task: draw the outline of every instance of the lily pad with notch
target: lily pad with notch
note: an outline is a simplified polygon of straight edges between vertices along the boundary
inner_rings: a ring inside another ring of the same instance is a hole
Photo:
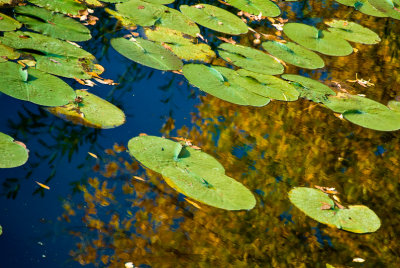
[[[264,17],[276,17],[280,15],[281,11],[279,7],[273,2],[268,0],[225,0],[225,2],[237,8],[238,9],[253,15],[259,16],[260,15]]]
[[[181,12],[195,22],[207,28],[211,29],[215,31],[233,35],[237,35],[244,34],[248,32],[248,26],[239,18],[233,14],[221,8],[214,6],[205,4],[192,5],[194,6],[181,5],[180,8]]]
[[[222,43],[218,48],[218,52],[221,57],[225,60],[237,66],[250,71],[259,73],[264,74],[271,75],[282,74],[284,70],[284,66],[275,59],[269,55],[259,50],[250,47],[238,45],[227,43]]]
[[[379,218],[372,210],[365,206],[361,205],[352,205],[347,208],[341,208],[337,207],[332,199],[325,193],[318,189],[303,187],[295,187],[289,193],[289,199],[293,204],[308,216],[321,223],[351,232],[358,233],[369,233],[377,231],[380,227],[381,223]]]
[[[388,16],[395,19],[400,20],[400,0],[368,0],[369,3],[374,7],[380,11],[384,13]]]
[[[346,56],[352,53],[353,49],[351,45],[345,40],[330,32],[323,30],[319,30],[312,26],[300,23],[288,23],[283,26],[283,31],[290,39],[299,44],[311,50],[319,52],[323,54],[334,56]]]
[[[375,44],[381,41],[380,37],[374,32],[371,30],[356,23],[348,21],[342,20],[333,20],[325,23],[329,26],[328,30],[339,37],[347,40],[353,42],[365,44]]]
[[[20,53],[19,53],[14,49],[10,47],[0,43],[0,62],[4,62],[8,60],[8,59],[12,60],[17,59],[20,57]]]
[[[335,0],[335,1],[344,5],[353,7],[357,10],[365,14],[377,17],[387,17],[388,15],[382,12],[377,9],[372,5],[369,2],[369,0]]]
[[[188,64],[183,67],[182,72],[191,84],[208,93],[216,97],[229,102],[240,105],[247,105],[259,107],[267,105],[270,101],[269,98],[253,92],[254,87],[263,87],[260,84],[252,79],[240,76],[238,72],[228,68],[219,66],[208,66],[201,64]]]
[[[11,168],[20,166],[26,163],[28,159],[28,151],[23,143],[15,141],[12,137],[0,132],[0,168]]]
[[[74,0],[28,0],[29,2],[34,4],[40,7],[43,7],[49,10],[66,14],[78,15],[80,11],[85,10],[88,8],[86,6]]]
[[[256,201],[253,195],[244,185],[225,175],[225,171],[222,165],[213,157],[199,150],[194,149],[181,143],[158,137],[150,136],[133,137],[128,143],[129,153],[143,165],[148,168],[163,175],[167,183],[180,192],[193,199],[208,205],[228,210],[235,210],[252,209],[255,205]]]
[[[122,38],[115,38],[111,40],[111,44],[114,49],[121,54],[127,58],[131,60],[139,63],[146,66],[160,70],[180,70],[183,65],[182,61],[174,54],[170,51],[163,47],[161,44],[140,38],[133,39],[129,40]]]

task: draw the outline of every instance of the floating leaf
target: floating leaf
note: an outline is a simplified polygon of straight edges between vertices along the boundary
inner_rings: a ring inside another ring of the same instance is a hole
[[[187,146],[183,146],[181,143],[153,136],[139,136],[131,139],[128,144],[129,153],[146,167],[162,174],[168,184],[175,188],[176,190],[197,201],[216,207],[229,210],[250,209],[254,207],[256,202],[254,196],[244,185],[225,175],[224,167],[214,158],[205,153]]]
[[[199,43],[195,44],[193,38],[187,38],[183,36],[183,33],[170,29],[161,27],[157,27],[157,28],[153,30],[149,28],[145,29],[145,33],[148,39],[152,41],[161,42],[165,44],[167,48],[171,49],[173,53],[177,55],[180,58],[186,60],[192,60],[201,61],[209,63],[216,55],[209,45],[203,43]]]
[[[290,64],[303,68],[312,69],[316,69],[324,67],[324,62],[322,58],[317,54],[303,47],[292,42],[283,43],[274,41],[270,41],[262,43],[263,48],[268,51],[271,55],[284,61]]]
[[[334,0],[344,5],[350,6],[355,8],[357,10],[365,14],[378,17],[387,17],[387,15],[377,9],[369,3],[369,0]]]
[[[27,27],[32,30],[37,31],[49,36],[65,40],[74,41],[85,41],[91,39],[90,30],[77,21],[64,15],[52,12],[42,8],[31,6],[21,6],[14,9],[17,14],[22,14],[17,16],[17,19],[23,23]]]
[[[182,5],[181,4],[180,9],[183,14],[190,18],[197,23],[203,26],[211,29],[216,31],[234,35],[244,34],[248,32],[248,28],[246,24],[239,18],[233,14],[225,10],[211,5],[205,4],[200,4],[192,6]]]
[[[157,69],[162,70],[178,70],[182,68],[183,64],[181,60],[174,54],[170,51],[166,49],[161,45],[157,43],[139,38],[131,40],[128,40],[124,38],[113,38],[111,42],[112,47],[125,57],[146,66]]]
[[[235,104],[244,105],[258,106],[258,107],[267,105],[270,101],[270,99],[262,96],[253,92],[253,86],[260,86],[253,79],[242,77],[236,72],[228,68],[217,66],[213,66],[209,67],[202,64],[186,64],[182,70],[184,75],[191,84],[208,93],[216,97]]]
[[[330,96],[327,101],[324,102],[324,105],[335,112],[343,114],[344,118],[353,123],[370,129],[382,131],[392,131],[400,129],[400,113],[390,110],[387,106],[367,98],[351,94],[341,93],[336,96]]]
[[[146,2],[157,4],[162,4],[164,5],[172,3],[176,0],[143,0]]]
[[[324,23],[332,28],[328,28],[329,31],[335,34],[339,37],[347,40],[353,42],[361,43],[366,44],[375,44],[381,41],[380,37],[376,33],[371,30],[360,25],[356,23],[343,20],[333,20],[329,22]]]
[[[13,31],[20,28],[22,25],[21,23],[10,17],[2,13],[0,13],[0,31]]]
[[[334,56],[345,56],[350,54],[354,51],[352,47],[345,39],[339,38],[334,34],[327,31],[318,30],[314,27],[305,24],[299,23],[286,23],[283,28],[283,32],[291,39],[301,45],[309,49],[319,52],[323,54]]]
[[[279,8],[274,2],[267,0],[225,0],[227,3],[237,8],[238,9],[251,14],[254,15],[259,16],[261,13],[261,16],[271,17],[275,17],[280,16],[281,12]]]
[[[393,18],[396,19],[400,20],[400,1],[398,0],[368,0],[369,3],[374,7],[380,11],[384,13],[388,16]]]
[[[224,59],[229,62],[244,69],[255,72],[269,75],[282,74],[285,68],[279,62],[269,55],[258,50],[253,48],[244,46],[227,43],[222,43],[218,48],[219,55]]]
[[[75,94],[72,88],[62,80],[56,77],[31,68],[25,71],[21,65],[11,62],[0,63],[0,91],[12,97],[23,100],[46,106],[58,106],[66,104],[70,101],[75,99]]]
[[[9,59],[14,60],[12,59],[16,59],[20,57],[20,54],[17,52],[12,48],[7,46],[0,43],[0,62],[4,62],[8,60]]]
[[[380,220],[376,214],[366,206],[359,205],[351,206],[347,208],[340,209],[336,207],[332,199],[328,195],[317,189],[302,187],[295,187],[289,193],[290,201],[305,214],[319,222],[351,232],[358,233],[367,233],[374,232],[380,228]],[[330,206],[330,208],[320,208],[325,205]]]
[[[105,129],[117,127],[125,123],[125,115],[120,109],[107,101],[99,97],[84,90],[75,90],[77,98],[66,105],[58,107],[47,108],[48,111],[57,116],[73,123],[95,128],[100,128]]]
[[[30,0],[28,1],[38,6],[43,7],[49,10],[59,12],[65,14],[67,14],[78,15],[80,10],[86,10],[87,8],[86,6],[74,0]]]
[[[11,168],[19,166],[25,164],[28,158],[28,151],[22,143],[14,141],[12,137],[0,132],[0,168]]]
[[[334,91],[327,86],[313,79],[308,78],[303,76],[290,74],[285,74],[280,77],[286,80],[292,81],[292,85],[299,91],[300,97],[317,102],[321,102],[326,101],[328,95],[337,95]]]
[[[179,31],[190,35],[195,36],[200,33],[198,26],[192,21],[177,10],[167,7],[163,5],[150,3],[144,1],[138,0],[130,1],[125,3],[117,4],[116,7],[119,13],[124,16],[132,20],[136,24],[142,26],[158,26],[165,27]]]
[[[294,101],[298,99],[299,93],[292,85],[285,81],[272,75],[267,75],[253,72],[243,69],[237,71],[240,76],[245,77],[249,77],[254,79],[263,86],[261,87],[252,87],[253,92],[262,96],[277,100],[286,101]]]
[[[115,11],[108,8],[105,8],[104,10],[118,20],[121,24],[123,26],[126,28],[135,28],[136,26],[136,25],[135,21]]]

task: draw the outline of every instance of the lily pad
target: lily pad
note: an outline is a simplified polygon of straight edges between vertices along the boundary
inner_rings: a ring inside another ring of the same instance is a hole
[[[57,116],[73,123],[95,128],[107,129],[119,126],[125,123],[125,114],[120,109],[109,102],[99,97],[84,90],[75,90],[77,98],[66,105],[58,107],[47,108],[48,111]]]
[[[294,86],[283,80],[274,76],[257,73],[249,71],[244,69],[241,69],[237,71],[240,76],[255,79],[263,87],[254,87],[256,86],[251,87],[253,92],[262,96],[277,100],[286,101],[294,101],[298,99],[299,93]]]
[[[43,7],[49,10],[66,14],[78,15],[80,10],[86,10],[87,8],[86,6],[74,0],[30,0],[28,1],[38,6]]]
[[[191,84],[208,93],[216,97],[235,104],[242,105],[248,105],[260,107],[267,105],[270,101],[270,99],[253,92],[254,88],[251,86],[258,84],[252,79],[240,76],[238,73],[228,68],[217,66],[208,66],[201,64],[188,64],[183,67],[182,72]]]
[[[12,137],[0,132],[0,168],[11,168],[19,166],[25,164],[28,158],[28,151],[22,143],[14,141]]]
[[[387,106],[373,100],[364,97],[343,93],[341,93],[336,96],[330,96],[327,101],[324,101],[324,105],[335,112],[343,114],[344,118],[353,123],[370,129],[382,131],[394,131],[400,129],[400,113],[389,109]]]
[[[196,24],[177,10],[170,8],[160,4],[149,3],[144,1],[138,0],[117,4],[116,7],[118,12],[122,15],[132,20],[136,24],[142,26],[158,26],[165,27],[179,31],[190,35],[195,36],[200,33],[200,30]]]
[[[49,106],[58,106],[67,104],[69,101],[74,100],[76,95],[71,87],[62,80],[49,74],[30,68],[26,70],[21,65],[11,62],[0,63],[0,91],[10,96],[18,99],[32,102],[40,105]]]
[[[275,57],[280,59],[290,64],[303,68],[312,69],[316,69],[324,67],[324,62],[322,58],[317,54],[303,47],[292,42],[283,43],[274,41],[270,41],[262,43],[263,48]]]
[[[355,8],[357,10],[365,14],[378,17],[387,17],[388,15],[382,12],[377,9],[372,5],[369,2],[369,0],[334,0],[344,5],[350,6]]]
[[[20,57],[20,54],[17,52],[12,48],[7,46],[0,43],[0,62],[4,62],[8,60],[9,59],[14,60],[12,59],[16,59]]]
[[[292,203],[308,216],[319,222],[341,229],[351,232],[358,233],[369,233],[377,231],[380,227],[381,223],[379,218],[372,210],[365,206],[360,205],[350,206],[347,208],[340,209],[336,207],[332,199],[325,193],[317,189],[302,187],[295,187],[289,193],[289,198]]]
[[[146,66],[157,69],[162,70],[180,70],[183,65],[182,61],[174,54],[170,51],[165,48],[160,44],[140,38],[129,40],[122,38],[113,38],[111,42],[112,47],[125,57]]]
[[[371,5],[380,11],[384,13],[390,17],[396,19],[400,20],[400,1],[398,0],[368,0]]]
[[[209,45],[202,43],[194,43],[195,39],[191,37],[185,37],[182,32],[177,31],[170,29],[162,27],[158,27],[153,30],[148,27],[145,31],[146,36],[150,41],[162,42],[164,46],[169,49],[180,58],[186,60],[191,61],[189,60],[202,61],[208,63],[212,61],[212,59],[216,57],[216,55]]]
[[[337,95],[332,89],[316,80],[299,75],[287,74],[280,76],[286,80],[292,81],[292,85],[299,91],[301,98],[305,98],[312,101],[317,102],[322,102],[327,100],[327,95]]]
[[[345,40],[330,32],[316,29],[315,27],[300,23],[286,23],[283,28],[283,32],[291,39],[301,45],[309,49],[319,52],[323,54],[334,56],[345,56],[351,54],[353,50],[352,46]]]
[[[332,28],[328,28],[329,31],[335,34],[339,37],[347,40],[353,42],[361,43],[366,44],[375,44],[380,42],[381,40],[380,38],[375,32],[356,23],[343,20],[333,20],[329,22],[324,23]]]
[[[128,144],[129,153],[145,166],[154,171],[161,173],[168,183],[178,191],[193,199],[208,205],[228,210],[252,209],[255,205],[256,201],[253,195],[245,186],[233,179],[225,175],[224,167],[213,157],[203,152],[167,139],[151,136],[139,136],[131,139]]]
[[[14,9],[14,11],[18,14],[17,19],[23,23],[27,27],[32,30],[37,31],[49,36],[65,40],[74,41],[85,41],[91,38],[90,30],[83,25],[77,21],[69,17],[65,16],[61,14],[55,13],[42,8],[31,6],[21,6]]]
[[[229,43],[222,43],[218,48],[218,52],[221,57],[227,61],[237,66],[247,70],[259,73],[271,75],[279,74],[283,73],[284,69],[283,65],[269,55],[263,52],[253,48],[245,46],[238,45],[234,45]]]
[[[22,25],[21,23],[14,19],[2,13],[0,13],[0,31],[13,31],[20,28]]]
[[[259,15],[267,17],[276,17],[280,15],[281,11],[279,7],[273,2],[268,0],[225,0],[227,3],[237,8],[238,9],[253,15],[259,16]]]
[[[192,6],[182,5],[181,4],[180,9],[182,13],[197,23],[203,26],[216,31],[233,35],[237,35],[244,34],[248,32],[248,28],[246,24],[239,18],[233,14],[225,10],[212,5],[204,4],[200,4]]]

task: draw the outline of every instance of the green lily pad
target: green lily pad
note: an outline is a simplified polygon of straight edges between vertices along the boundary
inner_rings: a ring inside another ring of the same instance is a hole
[[[400,113],[391,110],[386,106],[380,103],[364,97],[343,93],[341,93],[336,96],[330,96],[327,101],[324,102],[324,105],[335,112],[343,114],[344,118],[353,123],[363,127],[381,131],[392,131],[400,129]]]
[[[239,45],[235,45],[228,43],[222,43],[218,48],[218,52],[221,57],[225,60],[237,66],[247,70],[259,73],[271,75],[279,74],[283,73],[284,69],[283,65],[269,55],[263,52],[253,48]]]
[[[0,43],[0,63],[3,62],[7,61],[9,59],[14,60],[12,59],[16,59],[20,57],[20,54],[17,52],[12,48],[7,46]]]
[[[38,6],[43,7],[49,10],[66,14],[78,15],[80,10],[86,10],[87,8],[85,5],[81,4],[74,0],[27,0],[30,2]]]
[[[356,23],[343,20],[333,20],[329,22],[324,23],[332,28],[328,28],[329,31],[335,34],[339,37],[347,40],[353,42],[361,43],[366,44],[375,44],[380,42],[381,40],[380,38],[375,32]]]
[[[327,86],[323,84],[318,81],[299,75],[287,74],[280,76],[286,80],[292,81],[292,85],[299,91],[301,98],[305,98],[312,101],[317,102],[323,102],[327,100],[327,95],[337,95],[334,91]]]
[[[146,66],[157,69],[162,70],[180,70],[183,65],[182,61],[174,54],[170,51],[165,48],[160,44],[140,38],[129,40],[122,38],[115,38],[111,40],[111,44],[114,49],[127,58]]]
[[[60,40],[37,33],[17,31],[18,32],[6,32],[3,37],[0,37],[0,42],[8,46],[12,47],[16,49],[29,50],[35,50],[40,52],[46,55],[59,56],[81,58],[93,59],[95,58],[92,54],[65,41]]]
[[[146,2],[157,4],[162,4],[164,5],[172,3],[176,0],[143,0]]]
[[[279,7],[273,2],[268,0],[226,0],[224,1],[238,9],[253,15],[257,16],[261,14],[261,16],[270,17],[276,17],[280,15],[281,11]]]
[[[65,16],[61,14],[55,13],[42,8],[31,6],[21,6],[14,9],[17,14],[21,14],[15,17],[27,27],[32,30],[37,31],[49,36],[65,40],[74,41],[85,41],[91,38],[90,30],[83,25],[77,21],[69,17]]]
[[[372,210],[365,206],[360,205],[350,206],[347,208],[340,209],[336,207],[332,199],[325,193],[317,189],[302,187],[295,187],[289,193],[289,198],[292,203],[308,216],[319,222],[341,229],[351,232],[358,233],[369,233],[377,231],[380,227],[381,223],[379,218]]]
[[[202,64],[188,64],[183,67],[182,72],[191,84],[208,93],[216,97],[229,102],[240,105],[247,105],[260,107],[267,105],[270,101],[270,99],[253,92],[254,88],[251,86],[261,86],[252,79],[240,76],[238,73],[228,68],[217,66],[213,66],[209,67]]]
[[[179,31],[192,36],[195,36],[200,33],[200,30],[196,24],[177,10],[170,8],[160,4],[149,3],[144,1],[139,0],[135,0],[115,5],[119,13],[133,21],[136,24],[142,26],[158,26],[165,27]]]
[[[380,11],[373,6],[369,3],[369,0],[334,0],[344,5],[350,6],[355,8],[357,10],[365,14],[378,17],[387,17],[388,15]]]
[[[181,4],[180,9],[182,13],[197,23],[203,26],[216,31],[233,35],[237,35],[244,34],[248,32],[248,28],[246,24],[239,18],[233,14],[225,10],[211,5],[205,4],[200,4],[192,6],[182,5]]]
[[[12,62],[4,62],[0,64],[0,91],[10,96],[18,99],[32,102],[40,105],[49,106],[58,106],[67,104],[69,101],[74,100],[76,95],[71,87],[62,80],[54,76],[31,68],[27,70],[20,65]]]
[[[129,29],[129,28],[133,28],[137,26],[136,25],[135,21],[125,16],[124,16],[118,12],[110,9],[109,8],[105,8],[104,10],[116,19],[117,19],[122,26]]]
[[[139,136],[131,139],[128,144],[129,153],[146,167],[162,174],[168,183],[178,191],[193,199],[208,205],[228,210],[252,209],[256,203],[254,196],[245,186],[233,179],[225,175],[224,167],[213,157],[205,153],[187,146],[183,146],[181,143],[153,136]]]
[[[195,39],[191,37],[188,38],[184,36],[182,32],[177,31],[167,28],[162,27],[158,27],[154,30],[149,28],[145,29],[145,33],[147,38],[152,41],[161,42],[175,54],[180,58],[186,60],[190,61],[191,60],[200,61],[208,63],[212,61],[212,59],[216,57],[216,55],[209,45],[202,43],[194,43]]]
[[[21,23],[14,19],[2,13],[0,13],[0,31],[13,31],[20,28],[22,25]]]
[[[99,97],[84,90],[75,90],[77,98],[66,105],[58,107],[47,108],[48,111],[57,116],[73,123],[95,128],[107,129],[119,126],[125,123],[125,114],[120,109],[109,102]]]
[[[316,69],[324,67],[324,62],[322,58],[317,54],[303,47],[292,42],[283,43],[274,41],[262,42],[263,48],[269,53],[275,57],[280,59],[290,64],[303,68],[312,69]]]
[[[19,142],[15,142],[13,138],[5,134],[0,132],[0,168],[11,168],[19,166],[25,164],[28,158],[28,151],[23,144]]]
[[[253,92],[268,98],[277,100],[286,101],[293,101],[297,100],[299,96],[299,92],[292,85],[285,81],[272,75],[267,75],[253,72],[243,69],[237,71],[240,76],[255,79],[262,87],[257,86],[257,87],[253,86],[251,87]]]
[[[309,49],[319,52],[323,54],[334,56],[345,56],[350,54],[354,51],[352,47],[345,39],[339,38],[334,34],[327,31],[323,31],[319,30],[314,27],[305,24],[299,23],[286,23],[283,28],[283,32],[291,39],[301,45]]]
[[[371,5],[380,11],[384,13],[390,17],[396,19],[400,20],[400,1],[398,0],[368,0]]]

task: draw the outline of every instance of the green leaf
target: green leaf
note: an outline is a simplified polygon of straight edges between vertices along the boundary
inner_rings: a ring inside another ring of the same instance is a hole
[[[400,1],[398,0],[368,0],[370,4],[378,10],[384,13],[390,17],[395,19],[400,20],[400,14],[399,10],[400,6]]]
[[[109,102],[99,97],[84,90],[75,90],[77,98],[73,101],[66,105],[58,107],[47,108],[48,111],[57,116],[73,123],[95,128],[107,129],[119,126],[125,123],[125,114],[120,109]]]
[[[303,68],[312,69],[316,69],[324,67],[324,62],[322,58],[317,54],[303,47],[292,42],[283,43],[274,41],[270,41],[262,43],[263,48],[268,51],[271,55],[284,61],[290,64]]]
[[[252,91],[253,92],[259,95],[272,99],[284,101],[293,101],[297,100],[299,96],[299,92],[292,85],[285,81],[281,79],[274,76],[270,75],[261,74],[245,70],[246,69],[241,69],[237,71],[240,76],[244,77],[248,77],[256,80],[262,87],[256,86],[251,87]]]
[[[285,74],[280,77],[286,80],[292,81],[292,85],[299,91],[301,97],[316,102],[322,102],[327,100],[327,95],[337,95],[334,91],[327,86],[313,79],[308,78],[303,76],[290,74]]]
[[[228,68],[217,66],[213,66],[209,67],[202,64],[188,64],[183,67],[182,72],[191,84],[208,93],[216,97],[229,102],[240,105],[247,105],[260,107],[267,105],[270,101],[270,99],[255,93],[252,90],[254,85],[261,86],[252,79],[240,76],[238,73]]]
[[[353,50],[352,46],[345,40],[336,36],[336,35],[327,31],[323,31],[319,30],[314,27],[305,24],[299,23],[286,23],[283,28],[283,32],[291,39],[301,45],[309,49],[319,52],[323,54],[334,56],[345,56],[351,54]]]
[[[356,23],[343,20],[333,20],[329,22],[324,22],[329,26],[328,30],[339,37],[347,40],[353,42],[361,43],[366,44],[375,44],[380,42],[381,40],[380,38],[375,32]]]
[[[0,31],[13,31],[20,28],[22,25],[21,23],[10,17],[2,13],[0,13]]]
[[[66,104],[70,101],[75,99],[75,93],[71,87],[59,78],[53,76],[31,68],[27,72],[28,76],[26,76],[26,71],[18,64],[11,62],[0,63],[0,91],[10,96],[18,99],[32,102],[40,105],[49,106],[58,106]]]
[[[259,16],[261,13],[261,16],[272,17],[276,17],[280,15],[281,11],[277,5],[273,2],[268,0],[225,0],[227,3],[237,8],[238,9],[251,14],[254,15]]]
[[[12,137],[0,132],[0,168],[11,168],[19,166],[25,164],[28,158],[28,151],[22,143],[14,141]]]
[[[195,44],[195,39],[191,37],[185,37],[182,32],[177,31],[170,29],[161,27],[157,27],[157,28],[153,30],[149,28],[145,29],[145,33],[147,38],[152,41],[161,42],[165,44],[175,54],[180,58],[186,60],[191,60],[207,62],[208,63],[212,61],[212,59],[216,57],[216,55],[209,45],[203,43],[199,43]]]
[[[244,34],[248,32],[248,28],[246,24],[239,18],[233,14],[225,10],[211,5],[202,4],[192,6],[182,5],[181,4],[180,9],[183,14],[190,18],[197,23],[203,26],[219,32],[236,35]]]
[[[9,59],[13,60],[19,58],[20,56],[21,55],[12,48],[7,46],[0,43],[0,62],[4,62],[8,60]]]
[[[392,131],[400,129],[400,113],[390,110],[387,106],[367,98],[351,94],[341,93],[336,96],[330,96],[327,101],[324,101],[324,105],[335,112],[342,113],[344,118],[353,123],[370,129],[382,131]]]
[[[233,179],[225,175],[225,171],[221,164],[213,157],[205,153],[187,146],[182,146],[180,143],[162,138],[151,136],[139,136],[131,139],[128,144],[129,153],[138,160],[141,164],[154,171],[162,174],[168,184],[175,188],[178,191],[193,199],[211,206],[229,210],[252,209],[255,205],[256,201],[253,195],[245,186]],[[177,150],[179,153],[177,157]]]
[[[355,8],[357,10],[365,14],[378,17],[387,17],[387,15],[377,9],[369,3],[369,0],[334,0],[344,5],[350,6]]]
[[[172,3],[176,0],[143,0],[146,2],[157,4],[162,4],[164,5]]]
[[[160,4],[154,4],[139,0],[134,1],[130,1],[125,3],[117,4],[116,7],[119,13],[124,16],[132,20],[136,24],[142,26],[158,26],[165,27],[179,31],[192,36],[195,36],[201,32],[198,27],[195,23],[178,11]]]
[[[146,66],[157,69],[162,70],[180,70],[183,65],[182,61],[174,54],[170,51],[166,49],[160,44],[150,41],[139,38],[128,40],[124,38],[115,38],[111,40],[111,44],[114,49],[127,58]]]
[[[221,57],[227,61],[232,63],[237,66],[247,70],[259,73],[271,75],[282,74],[285,68],[279,62],[269,55],[263,52],[253,48],[239,45],[235,45],[228,43],[222,43],[218,48],[218,52]]]
[[[396,112],[400,112],[400,101],[392,100],[388,102],[388,105],[387,105],[390,110],[391,108],[391,110]]]
[[[359,205],[351,206],[347,208],[340,209],[336,207],[332,199],[325,193],[317,189],[302,187],[295,187],[289,193],[289,198],[292,203],[308,216],[319,222],[351,232],[358,233],[367,233],[374,232],[379,229],[380,225],[381,225],[380,220],[376,214],[366,206]],[[332,207],[329,210],[328,206]]]
[[[42,33],[49,36],[65,40],[74,41],[85,41],[91,39],[90,30],[83,25],[77,21],[71,18],[58,13],[54,13],[45,9],[37,7],[31,6],[21,6],[14,9],[17,14],[22,14],[15,17],[20,21],[28,28]]]
[[[49,10],[66,14],[78,15],[80,10],[86,10],[87,8],[85,5],[81,4],[74,0],[27,0],[30,2],[38,6],[43,7]]]

